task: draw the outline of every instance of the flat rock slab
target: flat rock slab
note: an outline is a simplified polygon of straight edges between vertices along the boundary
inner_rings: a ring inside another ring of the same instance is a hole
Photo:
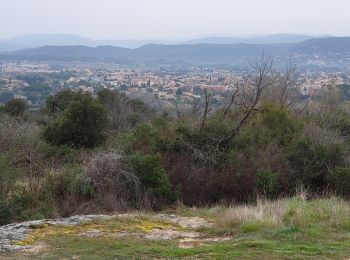
[[[16,242],[25,240],[35,228],[46,225],[55,226],[71,226],[95,220],[107,220],[115,217],[124,218],[130,218],[130,219],[143,216],[143,214],[133,213],[127,213],[129,214],[107,215],[79,215],[66,218],[37,220],[11,224],[0,227],[0,252],[20,250],[33,250],[39,245],[22,245],[16,244]],[[137,233],[119,232],[112,235],[116,237],[120,237],[134,235],[151,240],[179,240],[181,245],[188,247],[197,244],[195,243],[201,244],[204,242],[210,242],[204,240],[196,229],[210,227],[212,223],[203,218],[195,217],[185,217],[167,214],[157,214],[148,216],[155,220],[162,221],[175,224],[184,229],[172,228],[156,228],[149,232],[145,233]],[[86,230],[79,234],[80,236],[89,237],[99,237],[112,234],[105,234],[102,230],[94,229],[92,230]]]
[[[15,223],[3,226],[0,227],[0,252],[8,251],[12,251],[31,248],[33,246],[28,246],[16,245],[15,241],[25,240],[31,231],[36,227],[44,225],[57,225],[68,226],[75,225],[94,220],[99,219],[99,220],[108,219],[112,218],[112,216],[104,215],[78,215],[67,218],[53,219],[47,219],[30,221],[19,223]]]

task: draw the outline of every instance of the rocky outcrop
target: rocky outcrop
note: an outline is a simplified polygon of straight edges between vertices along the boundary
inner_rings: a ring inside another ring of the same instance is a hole
[[[3,226],[0,227],[0,252],[7,251],[11,251],[31,248],[31,245],[22,245],[16,243],[19,241],[25,240],[28,235],[34,228],[39,227],[43,225],[53,225],[51,226],[59,225],[66,226],[75,225],[89,221],[99,219],[108,219],[112,216],[104,215],[78,215],[67,218],[55,219],[49,219],[29,221],[20,223],[16,223]]]
[[[230,239],[226,237],[218,237],[210,238],[198,231],[201,228],[210,228],[213,224],[204,218],[196,217],[187,217],[175,215],[163,214],[151,214],[131,213],[108,216],[110,215],[79,215],[66,218],[37,220],[11,224],[0,227],[0,253],[8,251],[25,250],[28,252],[46,248],[45,244],[37,240],[49,232],[64,232],[69,230],[69,234],[72,234],[84,237],[93,237],[97,239],[100,237],[111,237],[117,239],[127,236],[136,237],[148,240],[167,240],[178,241],[179,247],[192,247],[222,240]],[[122,225],[114,229],[105,224],[110,221],[117,223],[122,223]],[[94,220],[97,222],[93,222],[79,227],[79,225]],[[68,229],[69,226],[75,226]],[[107,222],[102,220],[108,220]]]

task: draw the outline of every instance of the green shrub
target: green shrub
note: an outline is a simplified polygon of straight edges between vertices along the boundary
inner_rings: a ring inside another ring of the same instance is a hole
[[[331,127],[339,131],[342,136],[349,137],[350,133],[350,118],[348,112],[337,109],[331,116],[330,121],[332,122]]]
[[[291,165],[293,174],[291,182],[301,182],[305,185],[318,190],[324,189],[327,185],[327,177],[331,170],[336,168],[337,166],[341,166],[343,162],[343,157],[344,153],[343,148],[340,144],[321,144],[314,142],[308,138],[293,140],[290,145],[286,149],[286,155]]]
[[[105,141],[105,132],[108,122],[107,113],[102,104],[95,100],[89,94],[81,94],[75,98],[61,116],[56,119],[44,129],[43,135],[45,140],[53,144],[73,146],[79,148],[92,148],[99,145]]]
[[[271,140],[276,139],[278,143],[282,145],[289,142],[294,133],[295,133],[302,128],[302,122],[297,117],[293,116],[291,112],[288,111],[286,107],[277,105],[273,103],[265,103],[263,106],[263,112],[260,114],[258,114],[258,121],[260,121],[263,126],[267,131],[263,132],[265,138],[269,138]],[[260,137],[262,134],[260,131]]]
[[[58,92],[54,95],[51,95],[47,98],[44,110],[50,115],[54,114],[52,113],[62,112],[66,109],[68,108],[69,104],[73,101],[76,96],[80,94],[80,92],[76,93],[69,89],[65,89]]]
[[[272,143],[275,143],[280,146],[284,146],[289,144],[295,134],[299,132],[302,128],[303,124],[301,120],[295,116],[283,106],[279,106],[273,103],[263,103],[262,112],[255,115],[253,119],[241,130],[240,135],[236,137],[235,144],[236,146],[254,150],[261,147],[265,147]]]
[[[27,103],[24,101],[20,99],[17,99],[13,98],[5,104],[5,111],[12,116],[17,116],[15,117],[22,116],[27,108]]]
[[[265,195],[270,196],[276,195],[279,189],[278,174],[274,172],[268,170],[266,171],[261,171],[257,172],[256,180],[256,184],[258,191],[263,192]]]
[[[135,127],[140,123],[142,122],[142,118],[139,114],[135,113],[131,113],[131,114],[126,117],[128,118],[126,118],[128,123],[131,127]]]
[[[46,143],[42,143],[40,147],[41,151],[44,155],[46,159],[50,160],[54,163],[59,164],[70,164],[75,162],[76,161],[79,154],[79,151],[75,149],[72,147],[65,145],[57,146]]]
[[[159,132],[152,124],[148,123],[144,124],[142,124],[137,127],[134,131],[131,145],[133,150],[140,151],[151,152],[156,150],[157,146],[159,143],[160,137]]]
[[[350,196],[350,168],[346,167],[338,167],[333,170],[330,173],[327,179],[329,182],[332,188],[340,195],[342,195],[348,197]]]
[[[132,157],[131,162],[131,167],[136,175],[140,180],[142,188],[149,194],[157,198],[163,198],[169,203],[175,202],[176,198],[175,193],[171,189],[170,181],[166,173],[161,164],[160,156],[156,155],[143,155],[137,154]]]
[[[0,225],[5,225],[11,223],[12,221],[11,207],[8,202],[1,198],[0,199]]]
[[[84,174],[80,166],[76,165],[70,165],[72,166],[67,166],[62,169],[58,171],[48,173],[45,179],[43,189],[46,196],[56,202],[62,200],[66,198],[73,197],[78,199],[83,198],[89,199],[93,197],[94,191],[92,184],[89,180]]]
[[[33,219],[40,219],[44,218],[51,217],[54,210],[53,204],[49,202],[45,196],[41,196],[43,195],[32,191],[26,187],[17,185],[12,191],[9,199],[9,203],[12,216],[13,220],[17,221],[21,221]]]
[[[18,176],[18,170],[11,167],[9,160],[4,156],[0,154],[0,199],[2,198],[6,198],[8,194],[12,188],[16,179]]]

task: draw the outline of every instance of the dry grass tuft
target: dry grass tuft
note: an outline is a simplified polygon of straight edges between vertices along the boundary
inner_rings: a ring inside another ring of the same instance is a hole
[[[288,209],[288,205],[287,200],[283,200],[269,201],[258,200],[257,205],[246,205],[232,206],[222,213],[219,217],[217,224],[219,230],[223,229],[227,229],[231,232],[237,229],[241,229],[245,232],[254,231],[267,227],[271,227],[280,225],[283,223],[283,219]]]
[[[317,224],[319,226],[346,229],[350,230],[350,203],[341,199],[335,197],[325,198],[319,198],[312,200],[308,200],[302,194],[290,199],[281,199],[272,201],[264,200],[258,200],[257,205],[246,205],[232,206],[226,210],[222,211],[214,228],[214,232],[224,233],[241,232],[252,232],[279,227],[286,227],[290,226],[307,227]]]

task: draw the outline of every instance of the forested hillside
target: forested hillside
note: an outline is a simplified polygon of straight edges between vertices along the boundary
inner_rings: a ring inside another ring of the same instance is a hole
[[[63,90],[48,98],[45,106],[38,112],[26,111],[27,106],[22,100],[12,99],[1,109],[0,122],[0,206],[1,224],[29,219],[70,215],[80,213],[104,213],[137,209],[162,209],[179,202],[189,206],[198,206],[253,202],[260,196],[275,198],[292,195],[301,187],[308,190],[311,197],[330,192],[346,198],[350,195],[349,141],[350,123],[348,104],[341,100],[339,88],[331,85],[322,92],[320,98],[307,102],[300,101],[296,95],[296,71],[293,67],[283,72],[276,71],[270,59],[262,58],[259,62],[247,70],[244,83],[232,85],[232,91],[227,93],[227,102],[217,109],[211,109],[211,91],[204,91],[200,106],[196,105],[191,112],[183,113],[178,110],[176,118],[164,111],[156,113],[140,101],[131,99],[113,90],[101,89],[96,97],[86,93]]]

